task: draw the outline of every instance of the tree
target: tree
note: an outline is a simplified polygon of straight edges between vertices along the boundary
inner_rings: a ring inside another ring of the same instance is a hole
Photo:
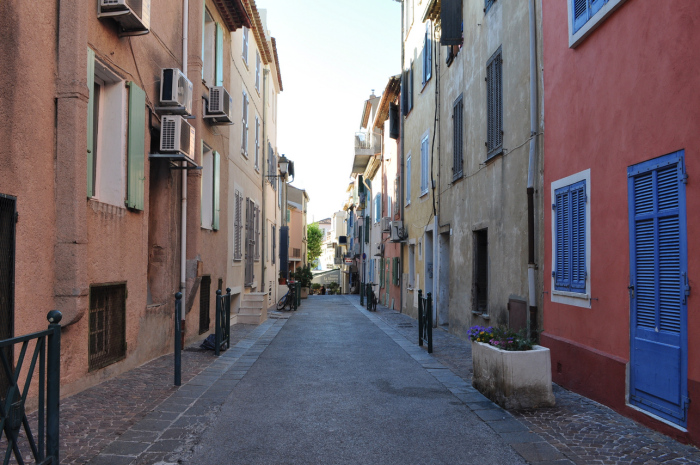
[[[313,223],[307,226],[307,263],[313,263],[316,259],[320,257],[322,252],[322,244],[324,236],[324,232],[318,225],[318,223]]]

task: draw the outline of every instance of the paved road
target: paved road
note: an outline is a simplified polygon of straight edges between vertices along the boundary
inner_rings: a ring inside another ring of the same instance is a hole
[[[354,305],[355,300],[340,296],[307,300],[287,322],[238,383],[195,447],[181,457],[182,463],[195,465],[232,463],[251,464],[515,464],[527,463],[502,438],[424,367],[434,363],[430,357],[425,357],[423,366],[373,321]],[[467,395],[472,388],[453,379],[453,389]],[[407,342],[406,348],[417,348],[416,356],[420,359],[425,351]]]

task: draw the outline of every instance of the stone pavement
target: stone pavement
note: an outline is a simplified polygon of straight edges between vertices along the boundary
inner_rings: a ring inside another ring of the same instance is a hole
[[[217,360],[211,352],[183,351],[183,386],[177,390],[172,385],[172,355],[162,357],[111,380],[63,400],[61,404],[61,462],[68,464],[90,463],[95,464],[165,464],[187,459],[201,447],[202,436],[211,432],[209,427],[226,405],[232,392],[279,333],[290,314],[271,313],[271,319],[259,326],[235,325],[232,329],[232,348]],[[555,386],[556,407],[534,411],[506,412],[488,401],[471,388],[471,356],[469,343],[441,330],[435,331],[433,355],[429,355],[415,344],[418,324],[409,317],[378,305],[377,313],[370,313],[359,306],[359,299],[354,296],[312,296],[292,318],[292,322],[308,318],[307,309],[322,304],[350,304],[357,309],[455,397],[531,464],[700,464],[700,452],[694,447],[683,445],[623,417],[604,406]],[[277,439],[269,436],[260,438],[263,447]],[[484,459],[480,463],[498,463]],[[254,380],[253,372],[246,380]],[[468,463],[464,461],[438,463]]]

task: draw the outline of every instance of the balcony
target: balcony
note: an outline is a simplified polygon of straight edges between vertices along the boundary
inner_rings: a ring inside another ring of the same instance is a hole
[[[381,133],[373,131],[369,131],[367,132],[359,132],[355,134],[355,148],[352,172],[354,174],[359,174],[363,173],[372,156],[382,153],[382,137]]]

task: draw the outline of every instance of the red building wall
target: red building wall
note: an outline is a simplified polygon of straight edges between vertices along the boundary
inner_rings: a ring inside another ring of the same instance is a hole
[[[543,344],[551,349],[553,380],[563,386],[584,394],[669,435],[700,445],[700,341],[695,335],[700,334],[700,302],[693,292],[688,300],[688,388],[691,401],[688,413],[687,434],[626,406],[627,364],[630,358],[630,300],[627,288],[630,280],[627,166],[683,149],[688,177],[686,198],[689,276],[691,289],[700,285],[700,182],[700,4],[695,0],[666,1],[634,0],[625,2],[575,48],[569,48],[567,1],[543,1],[543,46],[545,182],[544,205],[552,205],[550,183],[590,168],[590,219],[591,229],[590,272],[591,306],[586,308],[552,302],[550,281],[545,279]],[[545,209],[545,250],[544,277],[552,274],[552,209]]]

